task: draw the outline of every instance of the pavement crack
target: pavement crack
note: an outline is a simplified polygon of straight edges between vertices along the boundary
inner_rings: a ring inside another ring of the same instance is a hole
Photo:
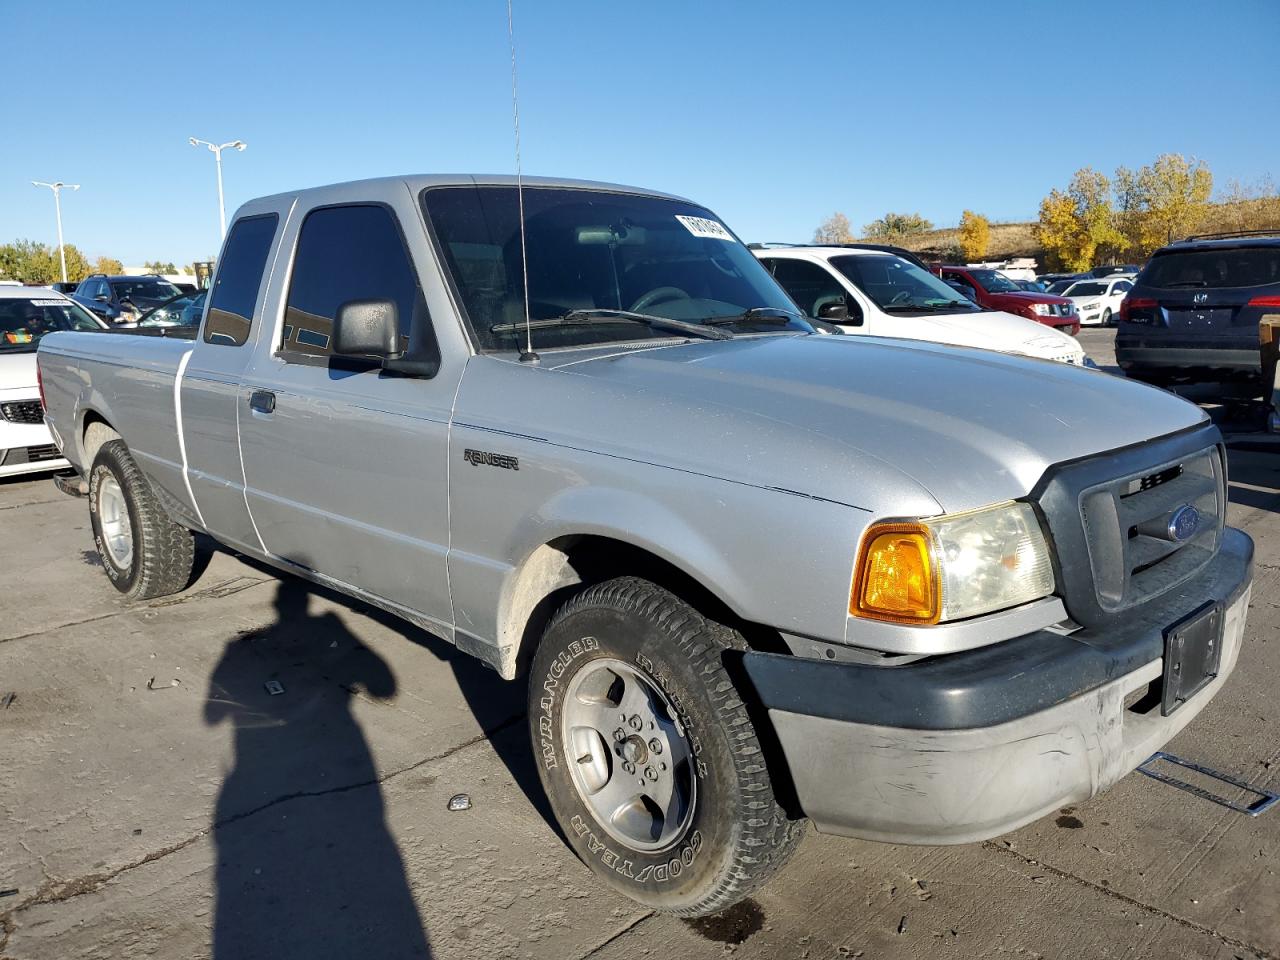
[[[589,949],[586,953],[582,954],[579,960],[588,960],[644,922],[656,916],[656,911],[650,910],[638,916]]]
[[[1211,937],[1228,946],[1249,951],[1260,957],[1271,957],[1266,950],[1240,939],[1231,936],[1206,925],[1170,912],[1051,865],[1040,859],[1034,860],[1011,848],[1001,846],[992,841],[985,841],[980,845],[985,849],[1019,861],[1025,865],[1087,888],[1099,894],[1134,907],[1150,915],[1164,919],[1185,928]]]
[[[264,811],[294,800],[330,796],[383,784],[432,763],[444,760],[478,743],[488,740],[524,719],[525,714],[521,712],[506,719],[477,735],[438,753],[420,759],[378,777],[319,790],[301,791],[276,797],[256,807],[222,819],[186,838],[111,870],[92,873],[68,880],[52,878],[43,883],[35,892],[0,915],[0,958],[13,929],[12,921],[14,916],[33,907],[65,902],[85,894],[94,892],[124,874],[177,853],[216,831],[254,816]]]
[[[123,615],[129,611],[126,610],[116,610],[111,612],[49,626],[23,634],[0,638],[0,643],[4,643],[27,639],[81,625],[93,623]]]

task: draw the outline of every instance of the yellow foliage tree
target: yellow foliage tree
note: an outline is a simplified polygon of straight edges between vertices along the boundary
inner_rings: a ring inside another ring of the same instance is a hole
[[[1111,205],[1111,183],[1105,175],[1086,167],[1076,171],[1066,193],[1054,189],[1041,203],[1038,230],[1039,239],[1048,257],[1055,265],[1071,270],[1084,270],[1092,266],[1100,249],[1118,250],[1126,247],[1125,237],[1117,227],[1115,211]]]
[[[105,256],[99,256],[94,262],[92,268],[92,272],[96,274],[115,275],[119,275],[124,273],[124,265],[120,260]]]
[[[1121,167],[1116,170],[1116,191],[1121,210],[1121,222],[1129,249],[1144,257],[1160,246],[1192,233],[1205,218],[1213,185],[1212,173],[1203,162],[1176,154],[1163,154],[1151,164],[1134,171]]]
[[[962,215],[959,227],[959,238],[963,255],[967,261],[979,261],[986,255],[990,241],[990,224],[988,218],[966,209]]]

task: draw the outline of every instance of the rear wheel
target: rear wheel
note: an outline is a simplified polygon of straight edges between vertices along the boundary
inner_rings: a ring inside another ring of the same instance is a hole
[[[179,592],[187,586],[194,566],[194,536],[188,529],[171,521],[160,506],[148,482],[132,458],[123,440],[112,440],[101,446],[90,470],[88,496],[94,537],[104,570],[113,585],[130,600],[143,600]]]
[[[803,837],[804,820],[790,821],[776,799],[756,729],[725,668],[723,654],[746,646],[738,632],[705,618],[678,597],[648,581],[626,577],[587,588],[558,612],[545,632],[531,670],[529,718],[539,773],[554,813],[575,852],[604,882],[646,906],[684,916],[699,916],[723,910],[764,884],[785,863]]]
[[[1101,320],[1101,325],[1105,327],[1110,326],[1112,322],[1112,312],[1109,308],[1104,310]]]

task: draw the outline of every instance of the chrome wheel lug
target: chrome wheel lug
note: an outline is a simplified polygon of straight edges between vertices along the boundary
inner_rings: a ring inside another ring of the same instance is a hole
[[[629,725],[633,730],[638,731],[643,728],[643,723],[641,719],[638,715],[633,715],[628,722]]]
[[[659,764],[660,769],[665,772],[667,770],[667,766],[665,762],[663,762]]]
[[[624,761],[622,765],[623,769],[626,773],[630,775],[635,774],[636,769],[634,764],[629,761]]]
[[[656,755],[663,752],[662,743],[656,738],[651,738],[648,743],[648,747],[650,752]]]
[[[613,733],[613,739],[619,743],[625,740],[627,736],[623,728],[619,727]]]
[[[645,777],[651,781],[656,781],[658,777],[658,774],[653,767],[645,767]]]

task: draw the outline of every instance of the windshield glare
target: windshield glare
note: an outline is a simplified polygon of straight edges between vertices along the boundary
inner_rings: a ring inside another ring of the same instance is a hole
[[[525,187],[524,200],[530,320],[554,319],[576,310],[622,310],[690,322],[737,316],[754,307],[767,307],[791,315],[784,321],[746,320],[727,328],[736,332],[811,332],[812,328],[799,317],[792,302],[754,256],[707,210],[683,201],[595,190]],[[428,187],[421,200],[478,342],[487,350],[515,350],[524,344],[523,330],[491,330],[524,322],[525,307],[517,192],[514,186]],[[589,317],[580,325],[533,330],[534,349],[682,336],[671,331]]]
[[[118,300],[142,300],[160,302],[168,300],[181,294],[181,290],[164,280],[146,279],[145,280],[114,282],[110,284]]]
[[[58,331],[89,330],[102,330],[101,325],[82,308],[64,299],[35,297],[28,299],[0,299],[0,351],[11,352],[35,351],[43,335]]]
[[[970,270],[969,274],[985,291],[990,293],[1021,292],[1017,284],[997,271],[988,269],[984,270]]]
[[[143,314],[137,323],[141,327],[161,327],[193,325],[199,325],[205,294],[205,290],[192,294],[181,294]]]
[[[1097,296],[1105,294],[1107,286],[1105,283],[1076,283],[1070,286],[1066,291],[1065,296]]]
[[[934,275],[905,259],[892,255],[879,256],[847,256],[833,257],[830,262],[880,308],[912,308],[926,310],[941,308],[951,310],[972,308],[959,292]]]

